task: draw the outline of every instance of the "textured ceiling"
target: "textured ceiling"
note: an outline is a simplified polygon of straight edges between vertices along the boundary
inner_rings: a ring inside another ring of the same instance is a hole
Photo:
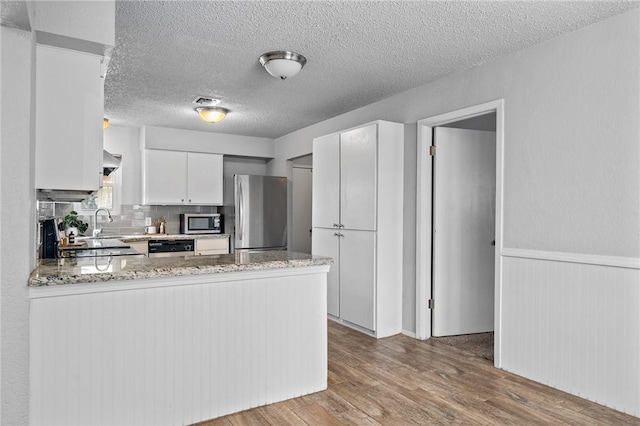
[[[159,126],[273,138],[421,85],[443,76],[478,65],[489,60],[530,46],[637,7],[639,2],[533,1],[284,1],[117,1],[116,6],[116,43],[105,84],[105,114],[114,124]],[[281,81],[269,76],[257,61],[261,54],[273,50],[290,50],[303,54],[309,62],[297,76]],[[220,98],[222,106],[231,110],[226,119],[219,124],[206,124],[194,112],[192,102],[199,95]]]

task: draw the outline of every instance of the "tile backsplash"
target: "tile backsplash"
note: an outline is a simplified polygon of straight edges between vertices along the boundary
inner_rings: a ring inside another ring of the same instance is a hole
[[[213,206],[195,206],[191,205],[179,206],[123,205],[120,208],[119,214],[112,214],[113,222],[109,223],[105,212],[101,211],[98,216],[98,224],[103,226],[103,235],[133,235],[144,234],[145,218],[150,217],[152,220],[162,218],[166,219],[166,234],[179,234],[179,214],[184,213],[217,213],[219,207]],[[78,212],[81,219],[90,225],[85,234],[90,237],[94,228],[94,211],[80,210],[80,203],[68,203],[38,202],[38,220],[54,217],[63,217],[73,210]]]

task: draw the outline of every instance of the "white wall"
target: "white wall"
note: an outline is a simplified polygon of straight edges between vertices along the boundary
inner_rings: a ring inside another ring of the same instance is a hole
[[[377,119],[402,122],[412,125],[420,119],[501,98],[505,99],[505,247],[618,256],[640,257],[640,145],[638,141],[640,107],[638,9],[464,72],[456,74],[286,135],[275,140],[276,158],[268,165],[272,174],[286,173],[286,159],[310,153],[313,138]],[[405,277],[405,297],[410,297],[415,284]],[[414,318],[405,316],[405,328],[415,331]],[[406,181],[415,180],[415,175],[409,175],[410,164],[406,164]],[[405,198],[405,203],[415,203],[415,193]],[[406,226],[414,226],[415,221],[405,220]],[[404,236],[411,235],[416,229],[408,229]],[[414,162],[414,157],[407,156],[407,162]]]
[[[35,81],[35,49],[31,33],[4,27],[0,28],[1,48],[1,121],[0,170],[0,310],[1,314],[0,329],[1,418],[0,423],[9,425],[28,424],[29,378],[29,309],[27,289],[27,279],[35,264],[35,192],[34,187],[35,133],[34,115],[35,111],[34,93]]]
[[[149,126],[144,126],[142,135],[144,139],[142,147],[148,148],[215,153],[220,153],[230,155],[269,158],[274,158],[274,145],[272,139],[255,137],[205,132]]]
[[[142,191],[141,187],[142,181],[142,165],[141,154],[139,146],[139,141],[140,127],[135,127],[117,126],[111,125],[104,133],[104,149],[113,154],[122,154],[122,163],[120,169],[120,175],[122,180],[121,199],[121,204],[142,204]]]

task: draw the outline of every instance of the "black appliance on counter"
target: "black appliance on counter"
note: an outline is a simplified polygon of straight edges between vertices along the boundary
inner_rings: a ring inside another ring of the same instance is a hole
[[[60,220],[56,218],[51,219],[45,219],[40,224],[40,245],[39,252],[40,258],[59,258],[58,247],[60,240]]]

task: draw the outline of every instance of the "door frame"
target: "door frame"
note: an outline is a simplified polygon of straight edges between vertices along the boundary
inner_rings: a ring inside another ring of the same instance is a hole
[[[423,340],[431,338],[431,317],[428,302],[432,295],[432,214],[433,210],[432,197],[432,160],[429,154],[429,148],[433,143],[432,131],[434,127],[492,112],[496,112],[496,209],[495,228],[496,236],[494,307],[494,365],[500,368],[501,362],[502,279],[503,218],[504,134],[504,100],[500,99],[427,118],[417,121],[417,145],[416,254],[416,338]]]

